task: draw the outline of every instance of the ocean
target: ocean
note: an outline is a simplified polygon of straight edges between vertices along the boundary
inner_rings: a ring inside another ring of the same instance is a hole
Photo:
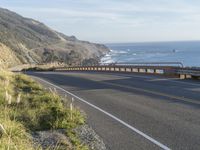
[[[102,58],[101,62],[104,63],[117,63],[115,62],[124,63],[129,63],[150,62],[181,62],[185,65],[183,66],[196,67],[200,67],[200,41],[187,41],[183,42],[157,42],[135,43],[124,43],[106,44],[106,45],[111,51]]]

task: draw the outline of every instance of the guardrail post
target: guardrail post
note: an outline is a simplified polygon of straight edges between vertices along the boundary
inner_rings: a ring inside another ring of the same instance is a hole
[[[186,79],[187,77],[188,79],[193,77],[191,76],[193,75],[186,75]]]
[[[186,75],[184,74],[180,74],[180,79],[186,79]]]
[[[132,68],[132,72],[138,72],[138,69],[136,68]]]
[[[182,67],[164,66],[148,66],[142,65],[144,66],[137,65],[133,66],[129,64],[124,64],[114,65],[110,64],[110,65],[89,66],[77,66],[71,67],[73,66],[65,67],[61,67],[56,69],[58,70],[62,70],[62,68],[67,71],[78,71],[82,70],[87,71],[91,70],[102,71],[109,71],[118,72],[116,71],[123,72],[132,72],[147,73],[162,74],[176,76],[180,75],[180,79],[193,78],[199,78],[200,70],[196,69],[197,68]]]
[[[131,72],[131,68],[129,66],[127,69],[126,67],[126,72]]]

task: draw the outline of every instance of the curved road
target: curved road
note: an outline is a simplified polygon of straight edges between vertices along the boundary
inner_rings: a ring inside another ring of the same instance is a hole
[[[88,123],[103,139],[108,149],[115,150],[130,150],[134,149],[139,150],[171,149],[184,150],[195,150],[200,149],[200,85],[199,81],[190,81],[156,76],[133,74],[112,73],[78,72],[29,72],[28,74],[36,77],[37,80],[46,86],[55,86],[62,94],[66,94],[66,90],[76,95],[85,101],[76,101],[76,105],[85,111],[88,117]]]

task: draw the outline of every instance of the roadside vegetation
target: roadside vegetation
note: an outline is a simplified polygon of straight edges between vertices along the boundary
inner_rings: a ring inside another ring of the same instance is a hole
[[[35,132],[40,131],[54,131],[60,129],[64,130],[65,135],[67,136],[72,144],[72,147],[67,147],[66,143],[59,143],[52,149],[70,149],[85,150],[89,148],[86,145],[82,144],[79,139],[73,131],[73,129],[85,123],[85,118],[78,109],[70,107],[70,103],[64,103],[62,98],[57,94],[55,90],[48,91],[44,89],[37,83],[30,78],[25,75],[21,74],[16,74],[4,71],[1,71],[0,74],[0,137],[0,149],[10,149],[23,150],[42,149],[41,145],[34,143],[32,136]],[[47,148],[51,150],[51,145]]]
[[[46,67],[45,68],[43,67],[28,67],[30,68],[22,69],[22,71],[53,71],[56,69],[53,67],[48,67],[50,68]]]

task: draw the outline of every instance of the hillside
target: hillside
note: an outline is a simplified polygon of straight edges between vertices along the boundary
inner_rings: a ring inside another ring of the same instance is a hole
[[[17,14],[6,9],[0,8],[0,65],[13,66],[19,64],[25,64],[29,63],[34,64],[40,63],[59,62],[64,62],[70,65],[75,65],[79,64],[84,63],[84,64],[97,62],[102,55],[103,55],[110,50],[105,46],[100,44],[96,44],[84,41],[79,41],[76,37],[72,36],[67,36],[52,29],[48,27],[42,23],[35,20],[23,17]]]

